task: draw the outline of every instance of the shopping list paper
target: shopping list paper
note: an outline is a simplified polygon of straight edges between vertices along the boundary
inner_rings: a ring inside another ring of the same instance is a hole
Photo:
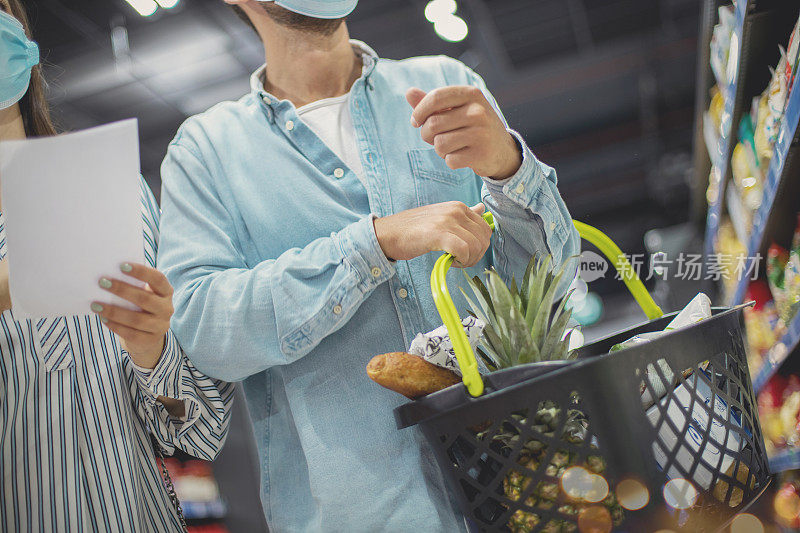
[[[5,220],[10,292],[13,312],[19,317],[36,318],[91,314],[90,305],[94,300],[137,309],[132,305],[100,288],[97,281],[102,277],[112,277],[140,285],[137,281],[122,274],[118,266],[124,262],[142,263],[144,258],[139,176],[139,156],[137,122],[130,120],[71,134],[47,138],[0,142],[0,181],[2,209]]]

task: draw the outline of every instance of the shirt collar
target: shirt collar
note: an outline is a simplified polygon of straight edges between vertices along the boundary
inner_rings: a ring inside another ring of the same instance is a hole
[[[250,80],[251,90],[253,94],[269,106],[276,104],[279,100],[264,89],[265,74],[267,65],[265,63],[252,74]],[[379,58],[376,52],[370,47],[362,41],[351,39],[350,44],[354,49],[362,58],[364,65],[362,72],[362,77],[368,79],[375,67]]]

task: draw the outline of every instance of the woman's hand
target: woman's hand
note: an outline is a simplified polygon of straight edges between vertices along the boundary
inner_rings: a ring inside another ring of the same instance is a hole
[[[117,334],[122,340],[123,346],[129,353],[134,363],[145,368],[155,368],[163,351],[173,312],[172,300],[173,288],[163,274],[155,269],[144,265],[124,263],[120,266],[120,270],[127,275],[146,283],[145,287],[141,288],[117,279],[101,278],[99,282],[100,287],[115,295],[128,301],[139,307],[141,311],[134,311],[102,302],[94,302],[91,306],[92,311],[99,315],[107,328]]]

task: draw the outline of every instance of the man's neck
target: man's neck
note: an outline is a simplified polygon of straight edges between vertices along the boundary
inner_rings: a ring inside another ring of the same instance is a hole
[[[26,138],[23,120],[17,103],[8,108],[0,110],[0,141],[22,139]]]
[[[273,28],[263,34],[267,67],[265,83],[265,89],[279,99],[287,99],[297,107],[319,100],[346,94],[361,74],[362,62],[351,46],[346,25],[342,24],[331,36],[316,35],[307,32],[290,29],[275,24]]]

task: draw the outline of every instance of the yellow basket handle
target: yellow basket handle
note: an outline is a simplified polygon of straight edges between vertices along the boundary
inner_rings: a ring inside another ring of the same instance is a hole
[[[445,252],[435,263],[431,276],[431,288],[434,301],[441,318],[448,331],[462,375],[462,380],[468,391],[474,397],[483,395],[484,385],[478,370],[477,361],[447,287],[446,274],[453,262],[453,256]],[[578,221],[572,221],[581,237],[595,246],[612,262],[627,287],[648,318],[651,320],[662,317],[663,313],[648,292],[626,257],[612,240],[598,229]],[[495,228],[493,215],[488,212],[482,216],[494,231]]]

